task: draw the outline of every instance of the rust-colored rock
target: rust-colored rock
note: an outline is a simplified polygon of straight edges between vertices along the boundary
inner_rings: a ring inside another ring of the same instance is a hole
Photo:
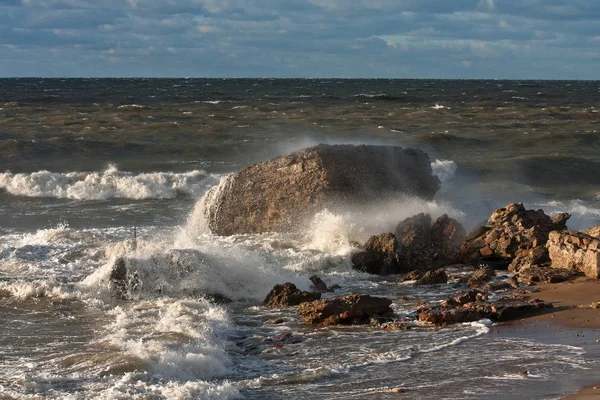
[[[293,283],[287,282],[281,285],[275,285],[271,291],[267,295],[264,301],[264,306],[271,308],[279,308],[298,305],[304,302],[308,302],[320,299],[321,295],[320,293],[308,292],[299,290]]]
[[[555,231],[550,233],[547,247],[552,264],[550,265],[554,268],[564,269],[583,272],[588,278],[600,279],[600,239],[580,232],[572,231]]]
[[[469,280],[467,284],[469,288],[474,288],[478,287],[492,279],[495,275],[495,270],[487,265],[486,267],[480,268],[473,273]]]
[[[414,286],[441,284],[447,283],[448,277],[446,273],[444,268],[439,268],[439,269],[432,271],[427,272],[420,278],[415,282]]]
[[[383,316],[390,316],[394,313],[390,307],[392,301],[386,298],[365,295],[355,294],[337,298],[324,299],[300,304],[297,312],[303,319],[306,323],[311,324],[335,325],[336,324],[368,324],[372,317]]]
[[[387,197],[409,195],[431,199],[439,188],[439,179],[433,175],[429,158],[426,153],[416,149],[405,149],[394,146],[378,146],[326,145],[322,144],[292,154],[249,166],[230,176],[217,187],[212,189],[205,198],[205,215],[212,233],[226,235],[275,231],[294,231],[309,220],[314,214],[326,208],[335,209],[339,207],[357,206]]]
[[[545,246],[550,232],[555,230],[560,231],[566,229],[566,222],[570,215],[566,213],[559,214],[552,218],[547,215],[541,210],[526,210],[522,203],[512,203],[504,207],[496,210],[489,219],[486,226],[477,228],[467,236],[466,240],[460,245],[460,252],[466,262],[478,263],[481,258],[500,257],[510,260],[509,270],[516,272],[522,269],[549,262],[549,256]]]

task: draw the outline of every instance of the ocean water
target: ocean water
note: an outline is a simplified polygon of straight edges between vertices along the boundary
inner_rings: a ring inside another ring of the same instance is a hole
[[[441,299],[463,289],[455,279],[446,285],[416,288],[398,283],[396,277],[376,277],[351,270],[352,241],[364,241],[369,235],[393,230],[399,221],[421,211],[458,218],[468,229],[489,216],[494,209],[516,200],[551,214],[567,211],[573,214],[568,226],[577,230],[600,224],[600,144],[599,127],[600,82],[520,81],[153,79],[0,79],[0,348],[0,398],[15,399],[65,398],[74,399],[304,399],[368,399],[397,398],[394,388],[408,389],[403,397],[465,399],[556,398],[579,387],[599,367],[584,346],[540,337],[496,334],[497,327],[485,320],[441,329],[417,324],[406,331],[386,332],[370,327],[309,327],[302,324],[292,309],[272,310],[259,306],[272,285],[289,281],[308,290],[313,273],[342,288],[334,294],[364,293],[390,297],[399,316],[412,312],[420,301]],[[326,210],[315,216],[307,232],[217,237],[210,232],[203,217],[203,195],[229,174],[251,163],[319,143],[389,144],[426,150],[443,185],[433,201],[405,198],[366,206],[361,212],[333,213]],[[108,279],[114,260],[126,255],[139,278],[126,300],[114,298],[108,289]],[[233,302],[219,305],[209,301],[212,294],[226,295]],[[451,267],[454,279],[469,271]],[[283,325],[270,322],[284,317]]]

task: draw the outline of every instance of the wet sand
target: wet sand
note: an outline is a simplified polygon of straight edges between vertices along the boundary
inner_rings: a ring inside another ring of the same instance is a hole
[[[534,322],[551,322],[559,326],[577,329],[583,329],[592,335],[590,346],[600,347],[600,343],[596,343],[600,338],[600,309],[593,309],[577,308],[578,305],[600,301],[600,280],[579,280],[575,281],[556,284],[542,285],[541,290],[536,296],[545,301],[552,302],[555,307],[554,312],[533,317],[527,320]],[[579,400],[600,399],[600,371],[596,384],[589,386],[574,394],[564,397],[565,400]]]

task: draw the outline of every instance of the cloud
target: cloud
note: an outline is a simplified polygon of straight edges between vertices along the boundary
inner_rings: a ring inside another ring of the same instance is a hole
[[[596,78],[600,2],[593,0],[290,0],[59,0],[0,0],[0,45],[3,51],[0,69],[1,76],[67,74],[75,76],[324,76],[389,77]]]

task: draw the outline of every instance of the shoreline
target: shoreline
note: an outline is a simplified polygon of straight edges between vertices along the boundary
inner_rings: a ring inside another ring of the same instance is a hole
[[[545,301],[553,303],[554,307],[550,312],[529,317],[521,320],[518,326],[528,325],[534,329],[541,324],[547,324],[556,325],[557,329],[570,328],[566,331],[581,330],[581,337],[584,333],[591,334],[590,342],[585,342],[586,346],[598,346],[600,351],[600,344],[596,344],[600,337],[600,309],[577,308],[578,305],[600,302],[600,280],[586,279],[578,279],[576,280],[553,284],[546,284],[540,285],[540,291],[530,295]],[[600,399],[600,378],[595,378],[596,382],[585,387],[575,393],[562,396],[561,400],[585,400]]]

